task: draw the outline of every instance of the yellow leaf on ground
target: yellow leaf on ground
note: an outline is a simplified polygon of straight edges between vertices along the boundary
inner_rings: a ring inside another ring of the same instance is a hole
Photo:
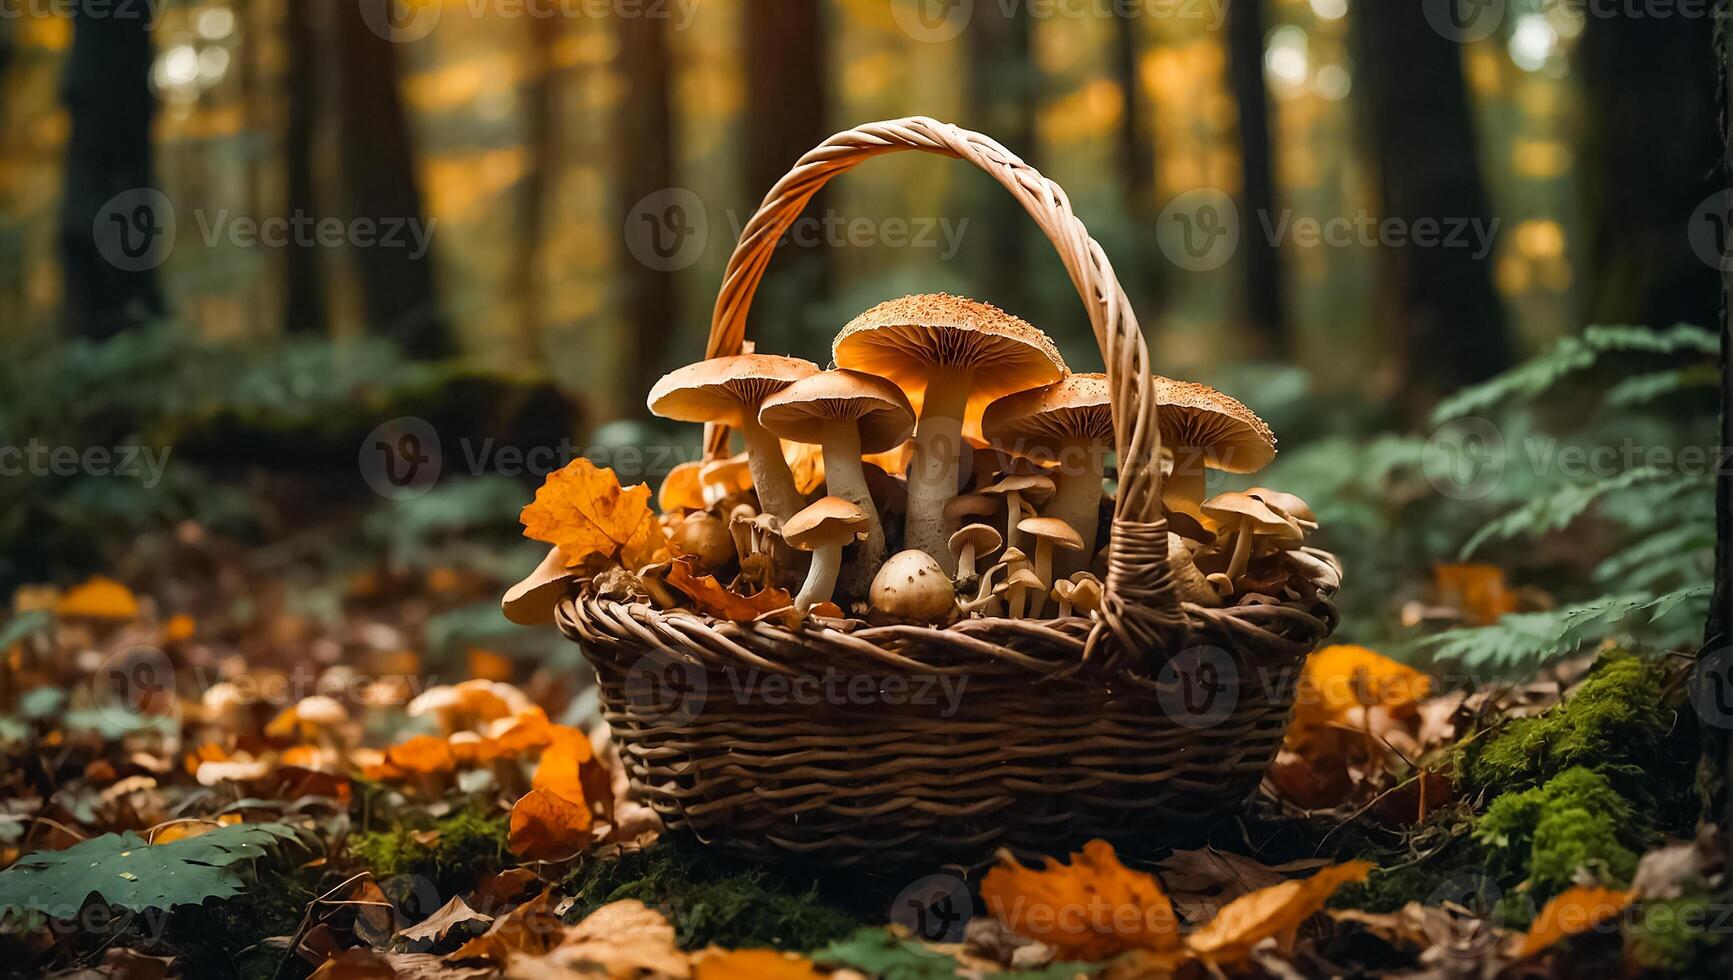
[[[692,601],[697,610],[713,617],[738,622],[749,622],[766,613],[793,606],[793,597],[786,590],[771,586],[751,596],[743,596],[724,587],[712,575],[698,575],[690,559],[680,558],[671,564],[667,577],[668,584],[686,594]]]
[[[677,948],[674,929],[660,913],[635,900],[622,900],[602,907],[568,930],[559,945],[548,952],[538,963],[547,970],[526,971],[535,976],[594,976],[620,980],[648,977],[683,979],[691,976],[689,957]]]
[[[1326,867],[1309,878],[1289,881],[1257,890],[1232,901],[1222,908],[1207,925],[1187,938],[1187,946],[1192,952],[1212,960],[1233,961],[1245,958],[1254,946],[1272,936],[1285,945],[1304,921],[1319,911],[1338,888],[1345,884],[1364,880],[1374,867],[1367,861],[1351,861]]]
[[[653,563],[665,548],[665,538],[659,521],[649,506],[650,490],[644,483],[622,489],[613,470],[597,467],[581,457],[549,475],[532,502],[524,508],[520,516],[526,537],[560,547],[572,568],[595,556],[634,568]]]
[[[1098,962],[1130,950],[1172,951],[1180,945],[1178,924],[1167,896],[1154,876],[1124,867],[1107,841],[1092,840],[1066,866],[1051,858],[1044,869],[1027,868],[1008,855],[983,878],[980,891],[990,913],[1018,934],[1056,948],[1060,959],[1077,959]]]
[[[113,620],[130,620],[139,616],[139,603],[132,591],[117,581],[97,575],[69,591],[56,602],[54,609],[57,616]]]
[[[796,954],[767,949],[722,950],[713,947],[696,955],[693,964],[693,980],[818,980],[823,977],[808,960]]]
[[[546,789],[534,789],[516,802],[511,811],[508,836],[508,846],[512,853],[531,860],[554,861],[566,859],[580,853],[595,840],[591,832],[593,821],[589,809]]]
[[[1575,886],[1552,898],[1542,909],[1521,941],[1517,954],[1519,958],[1531,956],[1571,936],[1589,931],[1619,915],[1632,902],[1633,892],[1597,887]]]

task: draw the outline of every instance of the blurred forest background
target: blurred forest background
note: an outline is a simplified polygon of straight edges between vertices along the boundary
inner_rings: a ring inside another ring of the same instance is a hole
[[[347,0],[159,0],[153,22],[91,14],[96,0],[68,0],[64,10],[11,4],[0,22],[0,443],[171,447],[161,483],[47,473],[0,480],[0,584],[145,569],[212,533],[257,549],[247,562],[282,581],[307,560],[369,576],[456,567],[508,582],[535,561],[512,541],[516,511],[542,475],[463,462],[458,445],[695,445],[697,434],[652,428],[642,397],[657,376],[701,355],[712,302],[736,234],[766,190],[804,151],[834,131],[872,119],[922,113],[988,133],[1059,181],[1114,262],[1147,329],[1158,372],[1215,383],[1263,413],[1282,440],[1283,459],[1256,480],[1307,495],[1349,568],[1347,640],[1416,643],[1515,660],[1544,656],[1683,608],[1662,644],[1700,634],[1713,533],[1712,470],[1641,458],[1608,472],[1529,465],[1516,451],[1541,436],[1586,446],[1714,447],[1714,332],[1719,304],[1717,270],[1692,252],[1686,229],[1720,186],[1711,17],[1510,0],[1487,35],[1468,42],[1435,30],[1422,2],[1295,0],[1123,4],[850,0],[666,0],[666,4]],[[1053,333],[1076,370],[1100,368],[1079,303],[1045,240],[992,181],[951,161],[907,155],[874,161],[832,185],[815,204],[819,218],[879,220],[868,243],[810,240],[784,245],[755,309],[752,335],[763,349],[827,360],[831,335],[861,309],[904,292],[948,290],[997,303]],[[347,243],[252,248],[203,233],[224,216],[414,219],[430,232],[427,254]],[[374,495],[356,472],[356,449],[381,422],[427,418],[444,448],[445,476],[426,493]],[[1269,242],[1263,224],[1327,219],[1474,222],[1496,232],[1484,257],[1475,248]],[[103,259],[88,232],[117,193],[156,188],[176,214],[176,243],[159,265],[129,272]],[[1217,268],[1182,269],[1163,246],[1163,209],[1206,187],[1235,200],[1240,244]],[[1502,478],[1475,495],[1442,492],[1426,456],[1455,417],[1496,418]],[[703,243],[679,263],[640,260],[633,246],[646,205],[676,188],[695,196]],[[490,584],[435,607],[453,629],[485,630]],[[297,591],[309,615],[331,614],[354,584]],[[930,246],[891,242],[883,218],[933,226]],[[956,36],[908,27],[960,7],[973,13]],[[1510,626],[1459,650],[1440,626]]]

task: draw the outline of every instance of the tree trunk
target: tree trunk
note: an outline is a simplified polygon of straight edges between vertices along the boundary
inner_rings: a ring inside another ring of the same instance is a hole
[[[1702,17],[1640,15],[1627,6],[1612,5],[1606,13],[1587,18],[1572,66],[1582,80],[1584,105],[1577,144],[1578,184],[1588,231],[1584,307],[1589,323],[1643,323],[1659,328],[1682,322],[1709,324],[1717,317],[1715,270],[1696,258],[1680,229],[1688,226],[1694,210],[1717,189],[1713,175],[1720,150],[1715,137],[1713,20]]]
[[[432,251],[424,246],[430,233],[419,192],[407,123],[398,88],[397,44],[368,26],[391,22],[382,7],[393,0],[333,0],[329,7],[336,42],[332,54],[340,83],[336,109],[343,208],[348,221],[370,223],[377,237],[395,233],[391,242],[348,247],[357,268],[362,300],[370,331],[394,340],[410,357],[441,357],[451,352],[450,335],[437,307]]]
[[[636,214],[647,197],[675,187],[674,135],[670,85],[670,66],[665,19],[656,17],[622,16],[617,19],[620,40],[619,57],[630,98],[621,102],[615,113],[614,130],[620,146],[617,211],[621,228],[644,216]],[[677,317],[677,292],[668,281],[668,274],[641,261],[627,259],[623,268],[626,312],[637,346],[626,391],[646,393],[669,365]]]
[[[1724,459],[1716,474],[1716,548],[1713,592],[1700,656],[1712,658],[1703,665],[1724,671],[1733,671],[1733,653],[1728,652],[1733,640],[1733,554],[1733,470]],[[1733,335],[1733,264],[1722,262],[1719,320],[1721,333],[1720,368],[1720,444],[1724,455],[1733,444]],[[1722,157],[1717,183],[1721,190],[1729,189],[1729,174],[1733,174],[1733,126],[1727,115],[1733,108],[1733,39],[1724,31],[1718,31],[1713,49],[1720,82],[1717,86],[1718,118]],[[1733,731],[1719,725],[1705,725],[1709,772],[1719,771],[1719,804],[1708,811],[1722,814],[1722,842],[1733,849],[1733,735]],[[1724,23],[1733,5],[1726,0],[1716,2],[1714,23]]]
[[[300,0],[288,0],[283,10],[285,50],[284,106],[285,200],[286,216],[293,220],[300,216],[317,217],[319,210],[315,189],[315,123],[320,79],[316,66],[321,14],[327,8]],[[324,277],[316,244],[302,236],[291,236],[284,250],[285,269],[284,326],[286,331],[324,334],[329,329]]]
[[[73,8],[73,38],[62,82],[62,95],[70,121],[60,219],[65,328],[70,335],[101,340],[161,314],[164,308],[155,270],[166,258],[174,219],[172,206],[156,191],[150,132],[156,103],[148,86],[153,54],[145,8],[140,4],[131,16],[123,16],[101,0],[82,0]]]
[[[518,319],[516,338],[522,363],[533,364],[539,362],[544,324],[543,281],[541,260],[550,176],[559,174],[558,129],[556,94],[559,71],[554,50],[560,36],[562,20],[556,17],[525,17],[527,65],[523,84],[524,143],[528,164],[517,191],[517,223],[512,279]],[[628,90],[635,93],[643,90],[629,82]]]
[[[1364,94],[1364,123],[1382,194],[1382,224],[1393,220],[1406,230],[1422,229],[1415,222],[1469,222],[1464,227],[1481,229],[1490,247],[1489,207],[1479,168],[1475,131],[1464,84],[1461,46],[1432,30],[1418,2],[1354,4],[1361,75],[1355,89]],[[1502,308],[1492,280],[1492,253],[1473,246],[1419,246],[1381,247],[1383,294],[1379,318],[1396,341],[1401,366],[1400,389],[1411,413],[1420,416],[1439,395],[1495,374],[1510,364],[1511,352]]]
[[[1041,76],[1032,58],[1032,20],[1021,4],[999,15],[974,19],[965,35],[969,44],[969,128],[988,134],[1031,165],[1037,165],[1035,114]],[[1019,202],[995,183],[982,181],[979,212],[985,225],[980,279],[987,294],[979,298],[1030,316],[1033,300],[1027,279],[1030,218]]]
[[[1245,317],[1268,355],[1279,357],[1288,352],[1278,243],[1271,241],[1262,228],[1277,225],[1274,168],[1274,151],[1270,130],[1270,110],[1263,65],[1265,30],[1260,0],[1229,0],[1226,25],[1230,83],[1237,107],[1242,171],[1242,191],[1239,203],[1245,261]]]

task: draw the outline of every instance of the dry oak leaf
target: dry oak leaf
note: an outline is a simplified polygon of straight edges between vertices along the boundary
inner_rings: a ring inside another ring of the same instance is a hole
[[[632,899],[605,905],[566,932],[560,944],[535,959],[512,957],[507,962],[506,976],[526,980],[572,977],[606,977],[612,980],[639,980],[643,978],[667,978],[685,980],[692,975],[688,956],[676,947],[674,929],[661,914]]]
[[[713,946],[693,956],[692,980],[819,980],[825,975],[816,970],[809,960],[796,954],[767,949],[724,950]]]
[[[1547,902],[1519,943],[1516,954],[1519,959],[1529,957],[1571,936],[1587,932],[1620,915],[1633,899],[1633,892],[1581,885],[1566,890]]]
[[[1338,888],[1345,884],[1364,880],[1374,867],[1369,861],[1351,861],[1323,868],[1309,878],[1288,881],[1249,893],[1225,905],[1206,926],[1186,938],[1189,951],[1211,960],[1230,961],[1245,959],[1257,944],[1273,936],[1282,947],[1287,946],[1300,925],[1318,911]]]
[[[587,806],[571,801],[548,789],[534,789],[515,803],[511,810],[508,835],[508,846],[512,853],[529,860],[556,861],[573,857],[593,843],[593,818]]]
[[[417,950],[427,950],[449,942],[455,945],[457,941],[484,930],[494,921],[492,916],[474,910],[459,895],[454,897],[423,921],[400,932],[397,937]]]
[[[54,611],[57,616],[113,620],[131,620],[139,617],[140,609],[138,600],[132,591],[117,581],[101,576],[95,576],[66,593],[55,603]]]
[[[336,953],[325,960],[311,975],[309,980],[394,980],[398,975],[385,955],[363,947],[356,947]]]
[[[1170,902],[1155,877],[1122,866],[1109,842],[1092,839],[1068,866],[1050,858],[1044,870],[1024,867],[1006,852],[983,880],[979,891],[990,913],[1019,934],[1055,948],[1057,959],[1100,962],[1129,950],[1173,951],[1180,946],[1178,925]]]
[[[616,561],[627,568],[636,568],[656,562],[667,547],[664,532],[649,504],[651,492],[645,483],[622,489],[614,472],[580,457],[549,476],[520,516],[526,537],[559,547],[571,567],[577,567],[593,556]]]
[[[686,594],[692,601],[698,611],[715,618],[738,622],[750,622],[765,614],[793,606],[793,597],[786,590],[770,586],[751,596],[743,596],[724,587],[712,575],[698,575],[690,559],[680,558],[671,563],[667,577],[668,584]]]
[[[497,917],[486,933],[470,940],[447,957],[447,961],[488,960],[502,964],[516,955],[539,956],[558,945],[565,936],[568,928],[553,910],[550,892],[545,891],[536,897]]]

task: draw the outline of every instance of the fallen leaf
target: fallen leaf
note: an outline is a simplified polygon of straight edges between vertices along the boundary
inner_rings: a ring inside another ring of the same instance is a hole
[[[796,954],[766,949],[725,950],[710,948],[693,957],[692,980],[818,980],[824,976],[815,969],[809,960]]]
[[[1506,614],[1518,610],[1517,592],[1510,588],[1503,570],[1494,565],[1473,563],[1441,564],[1434,567],[1434,585],[1439,603],[1462,611],[1464,622],[1470,626],[1484,626],[1494,624]]]
[[[1327,866],[1330,862],[1324,859],[1304,859],[1272,867],[1243,856],[1213,849],[1177,850],[1156,864],[1159,878],[1177,911],[1190,923],[1204,923],[1226,904],[1251,892],[1289,880],[1296,874]]]
[[[588,738],[584,733],[568,726],[550,726],[551,743],[544,749],[532,778],[532,788],[552,792],[574,805],[595,811],[598,816],[606,820],[611,810],[612,795],[610,774],[602,761],[596,758]]]
[[[438,774],[452,772],[456,766],[456,758],[447,740],[425,735],[411,738],[388,749],[386,755],[386,763],[408,773],[419,774]]]
[[[1058,958],[1102,961],[1131,949],[1167,951],[1179,948],[1178,924],[1169,900],[1153,876],[1124,867],[1107,841],[1092,840],[1065,865],[1050,857],[1044,870],[1024,867],[1008,854],[984,877],[979,891],[991,914],[1021,935],[1055,948]]]
[[[1632,901],[1632,892],[1589,886],[1575,886],[1549,900],[1535,919],[1517,947],[1517,958],[1526,958],[1544,950],[1571,936],[1587,932],[1618,916]]]
[[[546,789],[534,789],[515,803],[511,811],[507,846],[516,855],[531,860],[555,861],[571,857],[588,847],[595,840],[591,832],[593,821],[589,809]]]
[[[538,956],[553,948],[564,938],[567,928],[551,907],[551,893],[545,891],[535,898],[496,918],[487,932],[470,940],[446,957],[447,961],[486,960],[501,964],[514,955]]]
[[[651,490],[644,483],[622,489],[613,470],[598,467],[581,456],[549,476],[520,516],[526,537],[559,547],[573,568],[595,555],[634,568],[655,562],[665,547],[665,537],[660,523],[648,505]]]
[[[750,622],[766,614],[793,606],[793,597],[786,590],[771,586],[751,596],[743,596],[725,588],[712,575],[699,575],[690,559],[680,558],[672,562],[667,577],[668,584],[686,594],[692,601],[697,610],[712,617],[737,622]]]
[[[54,611],[57,616],[112,620],[131,620],[139,617],[140,609],[138,600],[132,591],[117,581],[96,575],[63,595],[55,604]]]
[[[658,508],[665,513],[687,510],[702,510],[706,505],[700,478],[703,462],[695,460],[680,463],[671,469],[663,481],[657,493]]]
[[[1368,862],[1352,861],[1324,868],[1309,878],[1288,881],[1252,892],[1229,903],[1205,926],[1186,939],[1189,951],[1211,960],[1232,962],[1248,958],[1252,947],[1266,939],[1275,938],[1280,946],[1287,946],[1300,925],[1321,909],[1330,896],[1342,885],[1363,880],[1374,867]]]
[[[568,930],[559,944],[532,963],[509,962],[508,976],[541,977],[555,976],[554,970],[563,970],[574,976],[604,976],[614,980],[631,980],[642,977],[683,979],[692,976],[688,956],[677,948],[674,929],[662,915],[635,900],[623,900],[602,907]]]
[[[394,980],[397,974],[386,957],[379,953],[363,947],[357,947],[339,952],[325,960],[311,975],[309,980]]]
[[[485,930],[494,921],[492,916],[475,911],[460,897],[454,896],[451,900],[423,921],[400,932],[397,938],[406,943],[409,951],[426,952],[448,943],[455,944]]]

